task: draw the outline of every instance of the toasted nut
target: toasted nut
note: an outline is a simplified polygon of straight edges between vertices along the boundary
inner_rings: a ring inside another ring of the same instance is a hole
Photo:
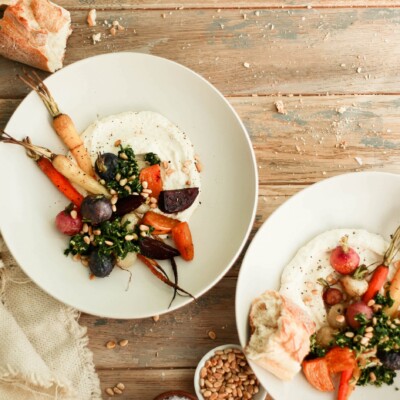
[[[122,347],[125,347],[128,343],[129,342],[128,339],[124,339],[119,341],[119,345]]]
[[[116,347],[116,343],[113,341],[109,341],[106,343],[106,347],[109,349],[114,349]]]
[[[114,392],[112,388],[110,387],[109,387],[105,389],[105,392],[110,396],[114,396]]]
[[[159,315],[156,315],[152,317],[153,321],[155,322],[159,321],[160,318]]]
[[[123,391],[124,389],[125,391],[125,385],[121,382],[119,382],[116,386],[117,388]]]
[[[120,388],[114,387],[113,390],[115,394],[122,394],[122,390],[118,389]]]
[[[214,331],[210,330],[208,333],[209,338],[213,340],[215,340],[217,337],[216,333]]]

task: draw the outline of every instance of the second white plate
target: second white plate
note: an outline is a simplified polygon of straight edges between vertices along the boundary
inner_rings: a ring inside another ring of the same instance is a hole
[[[252,300],[268,289],[279,289],[281,272],[300,247],[318,234],[330,229],[339,228],[362,228],[374,233],[380,233],[387,241],[400,223],[400,176],[395,174],[374,172],[363,172],[342,175],[322,181],[298,193],[276,210],[259,230],[248,250],[241,267],[236,293],[236,320],[241,346],[245,346],[249,337],[248,316]],[[275,400],[299,399],[316,400],[333,400],[336,396],[332,393],[323,393],[312,388],[300,372],[291,382],[283,382],[250,361],[251,366],[262,384]],[[378,396],[387,400],[397,400],[400,393],[394,389],[400,386],[400,377],[396,377],[395,385],[378,388],[372,387],[357,387],[351,396],[351,400],[375,400]]]

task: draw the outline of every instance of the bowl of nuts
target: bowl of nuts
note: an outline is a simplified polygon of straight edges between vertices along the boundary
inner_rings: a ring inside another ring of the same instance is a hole
[[[157,396],[154,400],[196,400],[196,397],[189,393],[184,391],[178,390],[174,390],[176,391],[171,391],[165,392]]]
[[[196,369],[194,377],[194,385],[197,396],[199,400],[215,400],[219,399],[236,400],[242,399],[253,400],[264,400],[267,393],[260,384],[248,363],[242,349],[239,345],[229,344],[217,347],[208,352],[201,360]]]

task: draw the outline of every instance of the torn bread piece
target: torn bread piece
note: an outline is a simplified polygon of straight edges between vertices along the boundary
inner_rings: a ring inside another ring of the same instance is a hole
[[[290,380],[301,370],[301,363],[310,350],[310,337],[315,331],[315,324],[303,310],[292,301],[284,296],[273,290],[269,290],[264,293],[253,301],[250,312],[249,320],[251,329],[251,336],[248,344],[245,349],[246,356],[260,366],[273,374],[279,378],[286,381]]]
[[[18,0],[16,3],[11,0],[0,0],[0,4],[11,3],[5,10],[3,17],[0,21],[0,55],[13,60],[47,71],[53,72],[62,67],[66,46],[67,40],[71,33],[71,22],[70,13],[61,7],[47,0]]]

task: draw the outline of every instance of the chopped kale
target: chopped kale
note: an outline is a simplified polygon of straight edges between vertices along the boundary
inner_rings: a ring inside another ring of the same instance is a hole
[[[158,155],[154,153],[150,152],[146,154],[145,155],[144,160],[150,164],[150,165],[154,165],[162,163]]]
[[[310,352],[307,357],[309,359],[317,358],[319,357],[323,357],[326,353],[327,351],[328,350],[318,344],[316,338],[316,334],[314,333],[310,338]]]
[[[98,225],[95,229],[101,233],[92,236],[92,240],[88,245],[85,241],[85,237],[90,238],[89,233],[81,233],[73,236],[70,240],[68,248],[65,250],[64,254],[73,254],[88,255],[93,248],[96,247],[101,255],[111,255],[116,258],[124,259],[129,252],[139,252],[138,237],[139,239],[140,234],[137,227],[136,232],[127,229],[128,220],[125,224],[121,224],[120,218],[117,218],[112,221],[105,221]],[[127,240],[124,238],[128,235],[132,235],[137,239],[131,240]]]
[[[124,147],[120,145],[120,149],[118,153],[118,164],[115,178],[106,182],[105,181],[105,186],[109,189],[113,190],[117,193],[119,197],[125,197],[133,193],[139,193],[143,190],[139,178],[139,169],[137,161],[133,149],[129,146]],[[126,183],[123,185],[120,184],[126,179]]]
[[[381,365],[367,368],[361,370],[361,375],[357,383],[358,386],[364,386],[370,384],[380,387],[384,384],[390,385],[394,383],[394,379],[396,376],[396,372],[384,366]]]

